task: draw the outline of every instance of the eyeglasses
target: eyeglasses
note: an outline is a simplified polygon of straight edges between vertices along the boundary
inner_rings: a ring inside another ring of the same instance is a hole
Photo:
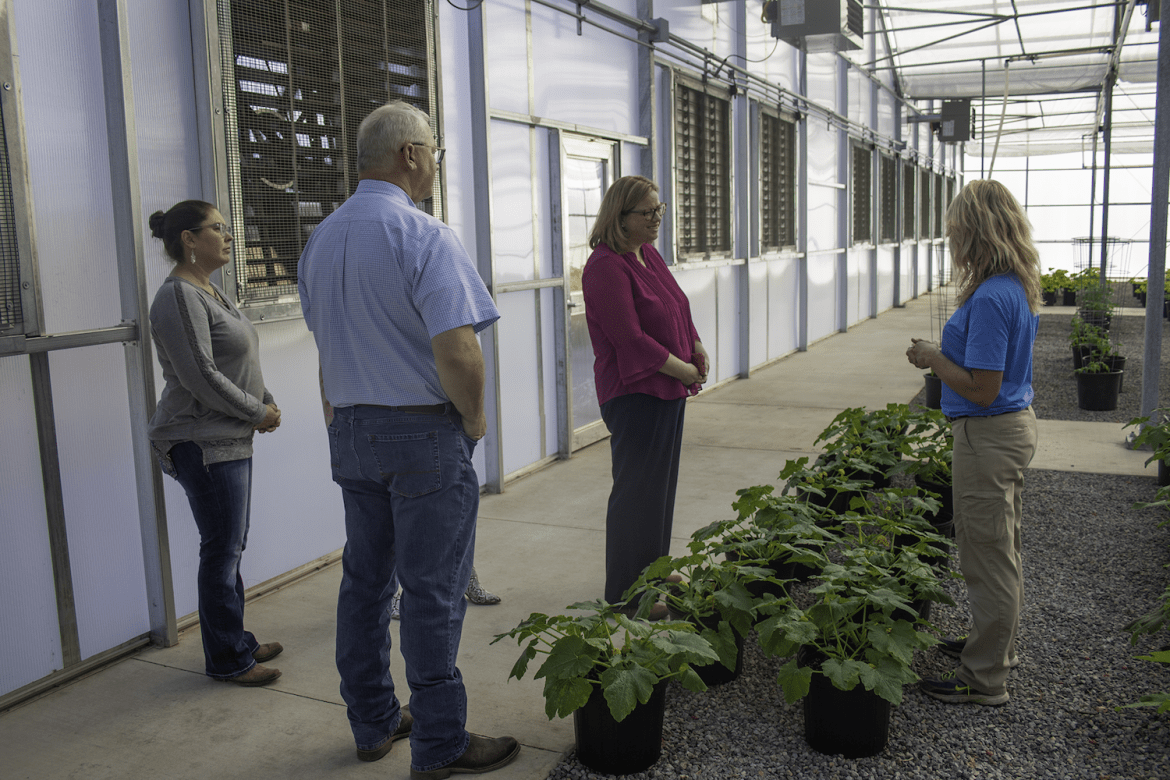
[[[431,146],[425,142],[408,142],[411,144],[425,148],[429,148],[434,150],[435,161],[436,165],[441,164],[441,163],[445,156],[445,147]],[[400,150],[405,149],[405,145]]]
[[[645,219],[658,218],[662,218],[665,214],[667,210],[667,203],[662,202],[655,209],[645,210],[627,210],[621,213],[626,214],[641,214]]]
[[[203,225],[191,228],[188,230],[195,231],[207,228],[212,229],[213,230],[221,235],[231,235],[226,224],[219,222],[208,225]]]

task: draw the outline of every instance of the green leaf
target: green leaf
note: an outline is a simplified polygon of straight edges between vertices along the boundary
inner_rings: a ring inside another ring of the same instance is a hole
[[[821,671],[828,677],[835,687],[841,690],[852,690],[858,683],[862,669],[868,668],[867,664],[851,659],[841,659],[829,658],[821,663]]]
[[[547,716],[551,720],[555,717],[565,717],[586,704],[594,688],[589,682],[581,678],[568,679],[551,677],[546,680],[544,688],[544,694],[546,701],[545,707]]]
[[[698,634],[679,631],[671,631],[664,635],[655,636],[651,641],[654,646],[665,653],[674,654],[683,653],[688,663],[703,665],[719,660],[719,654],[707,639]]]
[[[511,671],[509,678],[522,679],[527,670],[528,664],[537,654],[536,646],[539,640],[534,638],[529,643],[516,662]]]
[[[561,680],[569,678],[584,678],[592,670],[599,655],[597,649],[581,638],[574,636],[567,636],[554,644],[547,659],[535,675],[536,680],[545,677],[551,680]]]
[[[624,720],[639,703],[646,703],[652,694],[654,686],[658,683],[658,679],[651,671],[639,666],[624,669],[612,668],[603,673],[601,677],[601,684],[611,713],[617,722]]]
[[[695,670],[688,665],[684,665],[678,678],[681,685],[688,690],[695,692],[703,692],[707,690],[707,686]]]
[[[807,667],[798,666],[795,657],[781,667],[778,673],[777,680],[784,692],[786,701],[790,704],[795,703],[808,694],[813,671]]]

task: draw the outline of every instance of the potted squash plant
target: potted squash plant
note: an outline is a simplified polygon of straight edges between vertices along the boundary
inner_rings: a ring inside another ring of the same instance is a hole
[[[919,679],[912,668],[913,652],[937,644],[936,638],[915,628],[925,622],[913,602],[950,601],[931,567],[919,559],[919,550],[891,543],[892,538],[910,528],[895,517],[855,514],[843,519],[832,561],[813,577],[812,603],[766,598],[757,608],[766,617],[757,625],[762,649],[772,656],[789,657],[776,678],[790,704],[803,699],[806,741],[818,752],[858,757],[880,753],[888,742],[891,707],[902,702],[902,687]]]
[[[574,604],[566,609],[573,614],[549,615],[534,613],[508,632],[496,636],[493,643],[512,637],[523,649],[508,678],[522,679],[538,654],[546,656],[533,678],[544,678],[545,709],[549,719],[573,714],[578,758],[586,767],[609,774],[627,774],[644,770],[660,758],[666,682],[674,678],[691,691],[703,691],[707,688],[693,667],[718,661],[718,654],[692,623],[684,620],[649,622],[628,617],[611,604],[599,600]]]

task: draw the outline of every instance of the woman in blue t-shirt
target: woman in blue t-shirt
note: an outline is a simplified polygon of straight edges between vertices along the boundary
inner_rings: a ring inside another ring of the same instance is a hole
[[[1015,647],[1023,596],[1021,529],[1023,474],[1037,448],[1037,424],[1032,408],[1032,352],[1041,301],[1039,258],[1025,213],[1011,193],[995,180],[972,180],[947,208],[946,227],[957,278],[957,309],[943,329],[941,346],[915,338],[905,354],[915,367],[932,369],[942,381],[942,410],[951,423],[954,442],[952,466],[956,537],[961,569],[967,584],[973,625],[967,637],[945,640],[939,649],[961,660],[956,671],[920,683],[924,693],[943,701],[999,705],[1008,702],[1006,683],[1009,669],[1019,663]]]

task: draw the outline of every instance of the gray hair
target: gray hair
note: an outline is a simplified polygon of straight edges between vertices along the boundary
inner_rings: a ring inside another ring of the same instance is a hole
[[[397,100],[375,109],[361,123],[357,132],[357,169],[359,173],[371,169],[385,167],[391,164],[394,156],[407,143],[433,140],[429,116],[416,107],[401,100]]]

